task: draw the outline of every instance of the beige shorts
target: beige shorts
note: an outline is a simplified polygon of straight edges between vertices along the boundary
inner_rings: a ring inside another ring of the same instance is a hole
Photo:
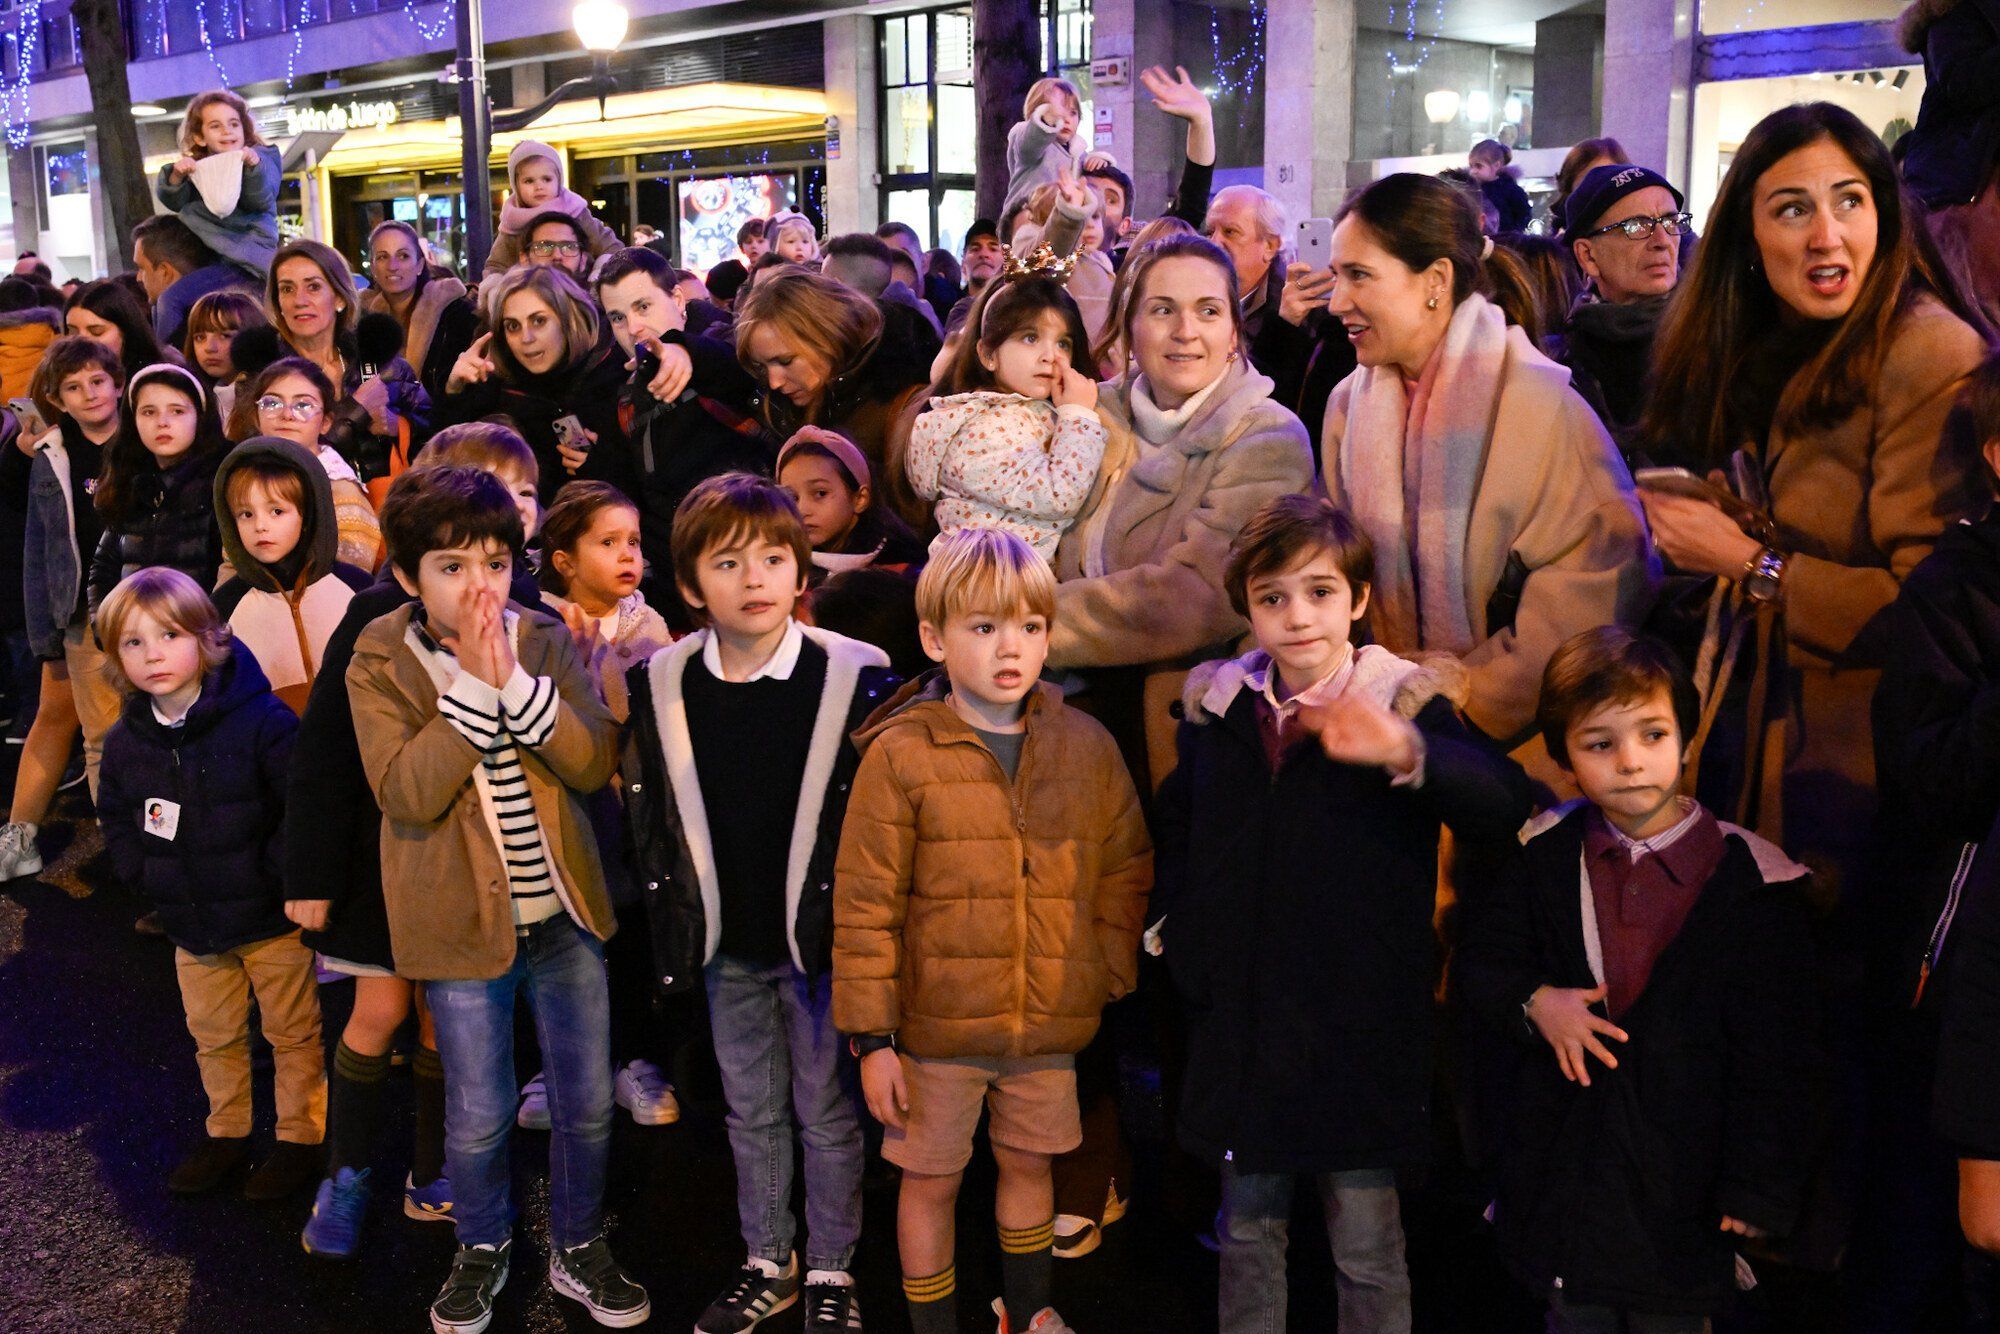
[[[1012,1058],[930,1059],[899,1053],[909,1100],[906,1130],[884,1129],[883,1157],[905,1169],[926,1175],[949,1175],[962,1171],[971,1160],[974,1135],[983,1107],[990,1113],[989,1137],[995,1144],[1028,1153],[1055,1155],[1077,1148],[1082,1138],[1072,1055]]]

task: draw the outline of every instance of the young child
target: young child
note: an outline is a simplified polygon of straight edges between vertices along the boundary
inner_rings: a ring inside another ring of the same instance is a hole
[[[329,407],[338,400],[331,381],[316,363],[302,357],[282,357],[248,380],[243,396],[245,439],[257,436],[290,440],[310,452],[327,478],[332,498],[338,560],[372,574],[382,563],[383,545],[379,523],[371,497],[347,459],[322,436],[329,419]]]
[[[809,582],[817,586],[829,574],[861,568],[877,568],[907,574],[922,566],[926,554],[924,545],[894,513],[874,503],[866,458],[848,437],[828,428],[805,426],[796,431],[779,452],[776,479],[797,505],[812,548]]]
[[[1075,302],[1053,277],[1025,276],[995,280],[975,303],[943,397],[934,398],[912,428],[905,464],[916,495],[935,502],[939,535],[933,550],[959,529],[970,526],[1002,528],[1022,538],[1046,561],[1052,561],[1059,543],[1096,483],[1108,436],[1096,413],[1097,383],[1088,370],[1089,340]]]
[[[512,573],[525,540],[518,510],[498,478],[469,468],[418,468],[393,482],[383,516],[394,574],[416,601],[377,619],[358,638],[346,674],[363,765],[384,817],[381,838],[382,883],[397,973],[424,982],[445,1074],[447,1159],[459,1251],[430,1315],[439,1334],[483,1331],[509,1268],[513,1217],[508,1149],[515,1094],[512,1035],[517,1000],[528,992],[552,1097],[550,1284],[607,1326],[628,1327],[649,1318],[649,1297],[616,1265],[603,1232],[602,1196],[613,1103],[602,943],[615,928],[584,800],[609,780],[616,763],[616,729],[561,621],[508,603]]]
[[[223,556],[213,489],[214,477],[228,444],[219,427],[212,397],[196,375],[178,364],[160,363],[143,368],[127,383],[119,433],[105,451],[94,502],[104,528],[90,565],[89,590],[92,616],[117,582],[139,568],[161,566],[182,570],[203,590],[215,587]]]
[[[897,1222],[904,1287],[914,1334],[957,1331],[954,1212],[983,1104],[999,1176],[997,1203],[1004,1298],[993,1303],[1003,1331],[1067,1332],[1050,1304],[1054,1210],[1052,1159],[1082,1142],[1073,1057],[1092,1038],[1105,1004],[1129,992],[1136,982],[1136,948],[1152,872],[1150,844],[1132,780],[1109,733],[1039,680],[1056,599],[1054,575],[1024,541],[1002,530],[974,529],[949,537],[917,583],[925,652],[943,667],[904,687],[855,737],[863,753],[840,850],[835,892],[834,1021],[854,1042],[869,1110],[884,1126],[883,1156],[903,1169]]]
[[[116,352],[96,340],[71,336],[53,342],[37,370],[31,391],[51,429],[35,442],[29,477],[23,563],[24,612],[30,647],[42,665],[35,717],[20,752],[7,826],[0,828],[0,880],[35,874],[43,867],[35,836],[56,794],[81,727],[89,787],[96,795],[103,738],[118,716],[122,700],[104,674],[104,657],[88,624],[86,562],[102,532],[93,500],[103,452],[119,429],[123,370]]]
[[[281,159],[277,149],[265,141],[244,99],[228,89],[212,89],[196,95],[189,104],[178,137],[182,156],[159,170],[156,191],[163,205],[175,213],[217,254],[262,284],[279,245],[275,202],[281,179]]]
[[[799,624],[792,613],[806,583],[810,546],[790,496],[768,479],[738,473],[707,479],[688,493],[673,527],[672,560],[684,599],[707,624],[659,653],[631,676],[632,715],[624,764],[636,868],[647,887],[656,975],[670,994],[704,981],[725,1096],[747,1263],[696,1323],[699,1334],[735,1334],[804,1299],[809,1334],[840,1334],[860,1328],[851,1264],[862,1221],[863,1140],[856,1111],[842,1083],[840,1039],[832,1021],[833,864],[856,760],[847,736],[889,691],[885,654],[872,647]],[[795,1128],[803,1145],[808,1243],[802,1272],[791,1208]]]
[[[231,644],[230,634],[200,586],[180,571],[149,566],[120,581],[100,606],[94,622],[127,703],[106,741],[98,816],[118,876],[150,898],[175,949],[176,971],[209,1107],[205,1139],[184,1156],[168,1178],[169,1190],[187,1195],[211,1191],[248,1158],[252,1111],[248,1010],[253,992],[275,1063],[278,1144],[245,1185],[247,1198],[280,1199],[317,1177],[327,1095],[312,955],[285,914],[276,867],[281,857],[284,780],[297,727],[296,716],[274,697],[254,657]]]
[[[820,258],[818,231],[805,215],[795,212],[785,212],[774,215],[767,221],[764,235],[768,246],[767,254],[778,256],[782,262],[801,265],[814,265]]]
[[[1805,894],[1807,872],[1757,836],[1719,822],[1696,802],[1678,795],[1699,702],[1685,670],[1666,647],[1612,626],[1575,635],[1552,656],[1543,678],[1537,721],[1549,752],[1581,788],[1583,798],[1539,816],[1523,829],[1519,855],[1468,909],[1457,974],[1466,1001],[1514,1054],[1495,1149],[1499,1188],[1492,1216],[1503,1261],[1530,1290],[1549,1299],[1554,1334],[1622,1328],[1695,1334],[1738,1290],[1738,1240],[1786,1233],[1796,1220],[1811,1159],[1819,1075],[1819,1003]]]
[[[607,482],[579,481],[566,484],[544,518],[541,531],[544,560],[540,576],[545,603],[558,608],[615,721],[623,725],[630,713],[627,673],[674,639],[662,617],[648,605],[638,583],[644,566],[638,508]],[[679,1105],[655,1055],[664,1058],[654,1017],[652,970],[643,939],[646,933],[638,885],[627,856],[621,784],[615,782],[591,797],[590,812],[620,930],[607,951],[613,1055],[619,1061],[613,1099],[641,1125],[667,1125],[679,1119]]]
[[[509,152],[509,191],[483,271],[483,279],[495,278],[525,258],[525,246],[531,223],[545,212],[558,211],[575,219],[592,260],[623,246],[614,230],[590,213],[588,201],[566,187],[560,153],[545,143],[523,140]]]
[[[241,373],[230,358],[233,339],[242,330],[268,324],[260,300],[246,291],[228,290],[205,294],[189,309],[181,353],[185,361],[202,376],[216,395],[219,418],[228,423],[233,405],[235,385]]]
[[[287,797],[290,810],[311,811],[312,840],[289,842],[285,875],[288,915],[307,929],[305,939],[327,970],[353,978],[354,1003],[331,1060],[327,1170],[301,1238],[307,1253],[337,1261],[356,1255],[371,1188],[392,1043],[414,1007],[419,1021],[419,1043],[410,1060],[414,1089],[414,1136],[402,1212],[419,1222],[451,1222],[452,1186],[445,1172],[445,1089],[433,1023],[420,988],[397,973],[383,894],[381,859],[382,816],[363,766],[345,677],[359,636],[376,620],[412,600],[392,576],[355,595],[326,647],[303,717]],[[416,468],[470,468],[496,476],[513,499],[526,535],[532,537],[538,518],[535,455],[523,439],[503,427],[481,421],[440,430],[416,461]],[[515,571],[511,600],[532,607],[542,595],[524,566]],[[545,1085],[536,1082],[534,1100],[538,1129],[550,1127]]]
[[[1409,1331],[1412,1317],[1395,1174],[1423,1162],[1431,1137],[1433,918],[1441,824],[1461,842],[1506,842],[1530,811],[1525,776],[1470,738],[1453,709],[1464,675],[1353,643],[1373,581],[1373,548],[1350,516],[1326,499],[1292,494],[1264,505],[1234,541],[1223,585],[1258,646],[1241,658],[1199,666],[1186,682],[1177,766],[1158,792],[1157,943],[1189,1007],[1188,1062],[1179,1117],[1180,1143],[1221,1168],[1219,1328],[1226,1334],[1285,1327],[1286,1235],[1297,1175],[1311,1175],[1328,1216],[1342,1329]]]
[[[1526,229],[1532,217],[1532,203],[1519,182],[1517,169],[1511,167],[1512,149],[1495,139],[1485,139],[1474,145],[1468,154],[1467,171],[1477,184],[1482,195],[1496,214],[1497,234],[1520,232]]]
[[[213,487],[226,558],[236,574],[216,591],[215,604],[237,641],[254,652],[275,694],[296,712],[302,714],[327,643],[355,594],[373,582],[367,573],[337,559],[337,535],[332,485],[320,461],[301,444],[279,438],[259,437],[237,446],[220,464]]]
[[[1000,217],[1008,220],[1039,185],[1054,184],[1065,169],[1074,174],[1078,166],[1075,140],[1082,114],[1080,95],[1074,85],[1062,78],[1044,77],[1032,84],[1023,102],[1022,120],[1008,131],[1006,154],[1009,180]],[[1002,239],[1012,240],[1011,229]]]

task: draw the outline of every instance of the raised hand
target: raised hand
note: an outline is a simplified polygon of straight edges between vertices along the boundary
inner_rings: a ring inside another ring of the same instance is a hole
[[[482,382],[496,373],[497,367],[490,355],[490,346],[494,335],[490,331],[478,336],[463,354],[458,357],[448,377],[447,392],[459,392],[471,385]]]
[[[1591,989],[1557,988],[1545,985],[1536,990],[1527,1003],[1525,1015],[1554,1050],[1565,1077],[1585,1087],[1591,1083],[1585,1055],[1594,1056],[1609,1069],[1617,1069],[1618,1060],[1599,1039],[1604,1036],[1623,1043],[1629,1040],[1625,1031],[1594,1013],[1589,1007],[1607,996],[1603,985]]]
[[[492,674],[487,679],[488,683],[498,688],[503,686],[512,675],[517,664],[511,641],[507,634],[503,613],[504,601],[499,595],[486,590],[482,595],[483,608],[480,620],[481,632],[484,638],[484,655]]]
[[[1172,76],[1162,66],[1152,66],[1140,72],[1140,81],[1158,109],[1174,117],[1186,120],[1207,120],[1212,114],[1209,100],[1193,82],[1184,67],[1176,66]]]
[[[1094,211],[1094,199],[1088,186],[1066,166],[1059,167],[1056,187],[1061,198],[1075,208]]]

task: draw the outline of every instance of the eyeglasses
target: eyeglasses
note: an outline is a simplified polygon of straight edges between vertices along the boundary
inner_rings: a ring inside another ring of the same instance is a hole
[[[567,259],[580,254],[581,246],[577,241],[533,241],[529,251],[536,256],[545,257],[561,256]]]
[[[276,395],[265,395],[257,400],[256,405],[260,414],[275,415],[281,414],[296,422],[303,422],[322,412],[323,408],[317,399],[309,398],[299,398],[288,401]]]
[[[1651,237],[1656,228],[1664,229],[1669,237],[1679,237],[1692,226],[1692,214],[1685,212],[1675,212],[1654,217],[1636,216],[1584,233],[1582,239],[1606,235],[1614,231],[1622,232],[1629,239],[1639,240]]]

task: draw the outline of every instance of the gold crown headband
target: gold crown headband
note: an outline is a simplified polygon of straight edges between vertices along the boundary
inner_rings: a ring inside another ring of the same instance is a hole
[[[1032,251],[1024,261],[1010,251],[1005,257],[1001,278],[1006,281],[1035,277],[1044,277],[1065,283],[1071,277],[1081,251],[1081,246],[1066,257],[1058,257],[1048,243],[1044,242]]]

